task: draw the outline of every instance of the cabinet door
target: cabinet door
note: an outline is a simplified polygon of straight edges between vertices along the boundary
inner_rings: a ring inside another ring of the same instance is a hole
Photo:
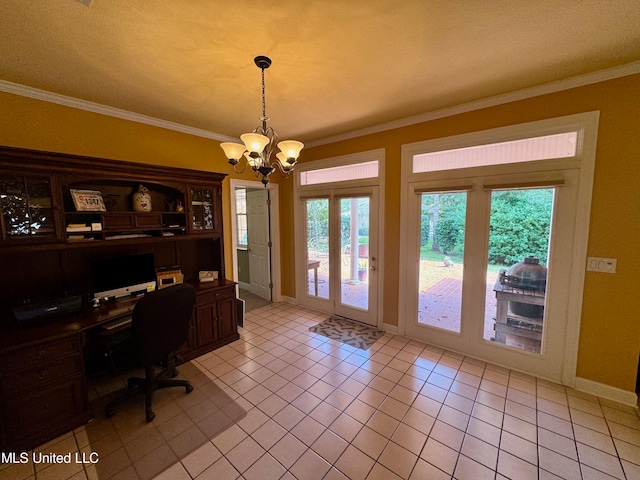
[[[197,344],[200,346],[211,344],[217,341],[219,337],[218,328],[218,323],[217,302],[207,302],[206,304],[196,306],[197,318]]]
[[[225,338],[236,333],[236,300],[235,296],[229,296],[218,301],[218,313],[220,338]]]
[[[30,242],[49,242],[57,240],[54,202],[52,192],[52,178],[45,176],[29,176],[0,174],[0,203],[2,211],[1,221],[2,225],[2,239],[6,241],[23,243]]]
[[[219,224],[222,220],[218,218],[217,205],[219,193],[217,188],[210,186],[191,186],[189,190],[189,196],[191,220],[191,233],[214,233],[219,232]]]

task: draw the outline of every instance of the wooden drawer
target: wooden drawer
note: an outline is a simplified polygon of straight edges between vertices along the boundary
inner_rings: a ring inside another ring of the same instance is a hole
[[[131,229],[135,227],[135,222],[133,214],[105,214],[103,218],[104,223],[103,227],[104,231],[115,230],[119,231],[125,229]]]
[[[32,447],[45,440],[77,426],[87,420],[90,414],[83,377],[75,376],[56,383],[45,389],[33,390],[22,395],[6,396],[2,409],[4,432],[11,444],[16,446],[25,445]]]
[[[134,214],[136,227],[143,228],[158,228],[162,227],[162,214]]]
[[[228,286],[215,289],[201,291],[197,293],[197,305],[201,305],[216,302],[222,299],[230,297],[235,297],[235,286]]]
[[[123,231],[135,229],[160,228],[163,226],[161,213],[115,213],[113,214],[105,214],[103,217],[104,225],[103,227],[105,231]]]
[[[79,344],[76,337],[69,337],[57,341],[47,342],[17,350],[5,353],[0,356],[0,367],[5,375],[11,375],[15,371],[19,371],[50,362],[58,361],[60,357],[79,354]]]
[[[16,393],[31,388],[35,388],[39,389],[54,382],[64,381],[70,377],[83,373],[82,359],[81,355],[65,356],[54,362],[41,364],[35,367],[14,373],[7,371],[3,378],[3,388],[6,393]]]

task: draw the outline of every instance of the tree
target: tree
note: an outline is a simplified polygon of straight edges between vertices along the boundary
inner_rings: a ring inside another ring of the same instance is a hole
[[[439,195],[439,209],[438,221],[435,227],[436,237],[441,250],[445,254],[462,254],[464,247],[464,235],[466,215],[466,193],[450,193]]]
[[[421,236],[420,243],[421,247],[426,245],[431,235],[431,231],[432,227],[431,223],[431,219],[434,215],[434,204],[433,200],[432,195],[423,195],[421,205]]]
[[[539,257],[542,264],[547,264],[548,245],[550,236],[550,224],[554,193],[554,189],[532,189],[528,190],[519,190],[497,191],[492,193],[490,232],[489,239],[489,262],[496,264],[511,265],[520,261],[525,257],[531,255]]]

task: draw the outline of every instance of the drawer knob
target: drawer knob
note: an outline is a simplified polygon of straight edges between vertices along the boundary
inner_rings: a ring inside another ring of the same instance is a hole
[[[45,370],[43,370],[39,373],[38,378],[42,380],[43,379],[47,377],[47,371]]]
[[[38,350],[36,354],[35,353],[35,358],[41,358],[45,355],[45,351],[43,350]]]

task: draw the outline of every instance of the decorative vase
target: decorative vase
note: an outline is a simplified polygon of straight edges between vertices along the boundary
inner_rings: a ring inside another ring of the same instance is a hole
[[[133,194],[133,207],[134,211],[139,212],[148,212],[152,210],[151,196],[150,195],[147,188],[140,184],[137,192]]]

